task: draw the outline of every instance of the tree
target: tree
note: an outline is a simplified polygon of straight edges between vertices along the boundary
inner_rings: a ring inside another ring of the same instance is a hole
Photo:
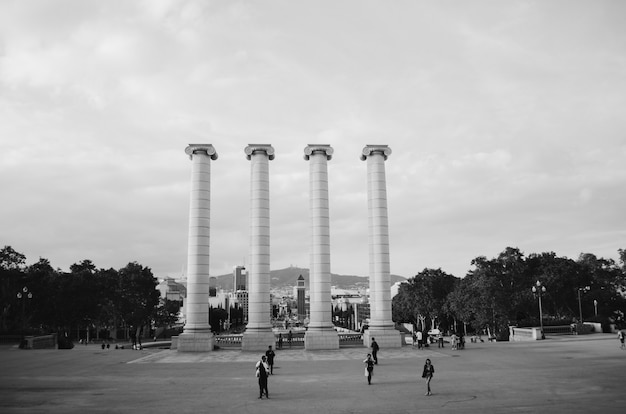
[[[471,323],[476,330],[485,328],[490,336],[500,333],[506,337],[510,320],[517,320],[517,313],[520,304],[527,300],[527,296],[524,292],[524,286],[528,284],[526,266],[523,253],[519,249],[508,247],[496,258],[488,260],[483,256],[478,257],[470,262],[475,268],[469,272],[457,288],[464,290],[453,296],[454,302],[448,303],[449,309],[455,309],[465,315],[471,315],[472,319]],[[466,304],[461,304],[458,300],[465,300]]]
[[[0,251],[0,270],[21,270],[25,267],[25,263],[26,259],[25,255],[16,251],[9,245],[3,247]]]
[[[24,267],[26,258],[23,254],[16,251],[10,246],[4,246],[0,251],[0,331],[18,330],[21,315],[19,311],[18,300],[16,296],[17,292],[23,288],[25,280]]]
[[[115,306],[121,319],[127,327],[135,327],[137,336],[139,335],[142,327],[150,324],[150,321],[154,319],[157,306],[159,302],[159,293],[156,288],[158,282],[148,267],[144,267],[136,262],[131,262],[119,270],[118,287],[117,285]]]
[[[156,310],[156,315],[154,320],[155,326],[169,328],[178,321],[180,309],[182,305],[182,301],[169,300],[166,298],[162,298],[159,300],[159,304]]]
[[[228,312],[224,309],[220,307],[214,308],[211,306],[209,309],[209,323],[213,332],[219,332],[222,330],[223,322],[228,321]]]
[[[392,305],[393,321],[413,323],[418,329],[425,330],[429,326],[435,327],[441,325],[442,329],[448,327],[448,315],[444,306],[449,293],[453,291],[457,278],[444,272],[440,269],[425,269],[406,282],[401,284],[398,294],[393,298]],[[428,317],[430,323],[425,322]]]

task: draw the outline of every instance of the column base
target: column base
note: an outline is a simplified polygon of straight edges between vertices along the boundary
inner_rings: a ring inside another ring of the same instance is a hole
[[[339,349],[339,338],[338,333],[333,329],[328,330],[314,331],[307,331],[304,338],[305,348],[307,350],[332,350]]]
[[[366,348],[371,348],[371,343],[373,337],[381,349],[383,350],[386,348],[398,348],[402,347],[402,340],[400,332],[391,326],[390,328],[379,328],[369,329],[364,332],[363,337],[363,343]]]
[[[242,340],[242,351],[266,351],[270,345],[275,349],[276,342],[276,338],[272,330],[270,329],[268,330],[247,330],[243,333]]]
[[[178,352],[210,352],[214,350],[214,338],[212,333],[208,332],[209,333],[183,333],[178,336],[177,341],[176,348]]]

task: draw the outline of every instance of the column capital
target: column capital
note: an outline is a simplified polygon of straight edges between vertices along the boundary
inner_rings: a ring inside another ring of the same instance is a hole
[[[198,153],[204,153],[208,156],[213,160],[215,160],[218,158],[218,154],[212,144],[190,144],[185,148],[185,153],[188,154],[190,159],[193,159],[193,154]]]
[[[362,150],[361,160],[364,161],[368,158],[367,157],[375,154],[379,154],[383,155],[385,161],[392,152],[391,149],[386,145],[368,145]]]
[[[308,161],[311,155],[315,153],[322,153],[326,156],[327,160],[332,160],[332,155],[334,151],[330,145],[320,144],[309,144],[304,150],[305,156],[304,154],[304,159]]]
[[[256,152],[265,152],[269,158],[269,160],[273,160],[275,156],[274,155],[274,148],[269,144],[249,144],[244,150],[248,160],[251,160],[251,156]]]

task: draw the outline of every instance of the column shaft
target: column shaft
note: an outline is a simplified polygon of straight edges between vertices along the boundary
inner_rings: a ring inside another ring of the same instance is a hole
[[[213,347],[213,340],[208,315],[210,247],[210,210],[211,188],[211,160],[217,159],[217,154],[211,144],[190,144],[185,151],[192,159],[191,189],[190,198],[187,273],[187,295],[185,304],[186,314],[186,321],[183,332],[178,339],[178,351],[211,351]]]
[[[370,268],[372,272],[370,276],[370,293],[372,300],[371,305],[371,316],[370,327],[393,326],[391,318],[390,271],[389,238],[386,187],[386,178],[383,154],[369,156],[367,161],[368,173],[368,215],[369,221],[368,230],[370,242]]]
[[[251,156],[251,171],[250,212],[249,268],[248,277],[249,301],[249,311],[247,329],[265,329],[271,327],[270,318],[270,228],[269,171],[269,164],[267,154],[257,152]]]
[[[310,156],[310,229],[311,233],[310,252],[310,296],[311,304],[309,330],[332,328],[330,264],[330,242],[328,188],[327,161],[326,153],[315,153]]]
[[[361,159],[367,161],[368,207],[368,229],[370,281],[370,321],[369,328],[364,337],[364,344],[369,347],[374,336],[380,347],[401,347],[401,335],[395,330],[392,318],[391,301],[389,238],[385,167],[384,162],[391,153],[391,149],[385,145],[372,145],[364,147]]]
[[[335,349],[339,348],[338,336],[334,329],[332,321],[331,300],[330,247],[330,229],[327,161],[332,157],[333,149],[327,145],[310,145],[305,148],[305,160],[309,160],[310,164],[309,174],[310,208],[310,320],[305,338],[305,349]]]
[[[242,349],[246,351],[259,350],[267,350],[270,345],[276,345],[271,323],[270,280],[270,209],[269,186],[269,160],[274,159],[274,150],[270,145],[264,144],[254,145],[250,144],[245,150],[247,157],[251,162],[250,189],[250,245],[248,273],[248,321],[242,341]]]

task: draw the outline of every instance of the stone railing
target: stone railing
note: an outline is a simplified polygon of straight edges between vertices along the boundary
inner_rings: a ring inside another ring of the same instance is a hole
[[[214,343],[221,348],[241,348],[243,334],[222,334],[214,336]],[[357,346],[363,346],[363,337],[361,333],[355,332],[338,332],[340,346],[344,347]],[[291,347],[304,347],[304,342],[305,332],[297,332],[292,334]],[[290,347],[288,340],[287,335],[283,335],[283,343],[282,348],[286,349]],[[177,341],[178,337],[172,335],[171,349],[177,349]],[[278,349],[278,335],[276,335],[275,349]]]
[[[363,337],[361,333],[349,333],[339,332],[339,340],[340,346],[363,346]]]
[[[565,334],[574,334],[575,332],[574,327],[571,325],[561,325],[559,326],[544,326],[544,334],[562,335]]]
[[[215,335],[214,338],[215,345],[224,348],[241,348],[242,340],[242,334],[228,334],[224,335]]]

